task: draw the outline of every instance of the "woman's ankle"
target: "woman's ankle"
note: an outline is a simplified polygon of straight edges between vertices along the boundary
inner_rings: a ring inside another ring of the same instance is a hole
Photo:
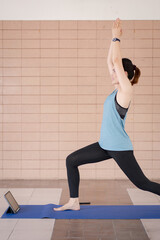
[[[69,199],[70,202],[79,203],[79,198],[78,197],[74,198],[70,197],[70,201]]]

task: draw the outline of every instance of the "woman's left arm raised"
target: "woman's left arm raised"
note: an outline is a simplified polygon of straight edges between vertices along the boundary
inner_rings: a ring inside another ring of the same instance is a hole
[[[120,43],[119,41],[115,41],[114,43],[113,41],[113,54],[112,59],[113,63],[117,76],[118,80],[122,90],[123,91],[127,92],[132,89],[132,86],[127,76],[126,75],[123,67],[121,54]],[[112,33],[112,37],[120,39],[122,32],[121,23],[119,18],[117,18],[116,21],[113,22]]]

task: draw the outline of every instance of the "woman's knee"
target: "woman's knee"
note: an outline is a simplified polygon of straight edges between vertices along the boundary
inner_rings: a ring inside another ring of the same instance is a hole
[[[75,164],[75,162],[76,158],[74,153],[69,154],[66,158],[66,167],[74,166]]]
[[[137,180],[134,184],[140,189],[144,190],[148,190],[150,184],[150,180],[146,178],[146,179],[138,181]]]

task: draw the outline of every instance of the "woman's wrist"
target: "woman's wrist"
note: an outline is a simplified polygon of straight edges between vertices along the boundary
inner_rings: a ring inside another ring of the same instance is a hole
[[[112,36],[112,40],[113,38],[117,38],[120,39],[120,37],[118,36]]]

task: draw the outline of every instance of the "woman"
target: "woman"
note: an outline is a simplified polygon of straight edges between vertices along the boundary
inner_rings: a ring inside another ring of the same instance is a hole
[[[66,161],[67,172],[70,195],[70,200],[63,206],[58,208],[54,208],[55,211],[60,211],[69,209],[76,210],[80,210],[79,197],[79,175],[78,166],[89,163],[94,163],[113,158],[134,185],[141,189],[160,195],[160,184],[151,181],[145,176],[137,162],[133,153],[133,146],[129,137],[124,128],[126,116],[133,94],[133,85],[137,83],[140,76],[140,70],[136,66],[132,64],[131,60],[125,58],[121,59],[120,44],[120,38],[122,34],[122,29],[119,17],[113,24],[112,31],[112,39],[108,56],[108,68],[112,79],[112,83],[115,87],[115,89],[106,99],[104,104],[103,115],[100,138],[99,141],[78,150],[67,156]]]

